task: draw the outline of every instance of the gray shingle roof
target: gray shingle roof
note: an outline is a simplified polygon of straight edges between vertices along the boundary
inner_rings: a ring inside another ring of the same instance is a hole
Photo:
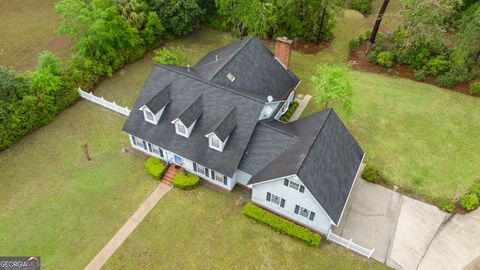
[[[232,107],[226,114],[222,116],[218,123],[212,128],[212,132],[216,133],[215,134],[220,140],[225,141],[227,138],[236,127],[237,125],[236,111],[236,107]]]
[[[201,94],[196,98],[194,99],[192,103],[191,103],[179,114],[177,118],[180,119],[185,126],[188,127],[192,124],[202,115],[203,111],[203,104],[202,100],[203,95]]]
[[[161,110],[164,107],[171,101],[171,97],[170,92],[171,94],[172,82],[165,87],[165,88],[161,90],[155,95],[145,104],[151,112],[155,113],[155,114]]]
[[[143,139],[186,158],[197,162],[225,175],[232,177],[249,142],[264,104],[253,97],[203,80],[194,74],[190,75],[187,71],[162,65],[154,65],[141,93],[137,99],[129,116],[122,130]],[[205,136],[232,107],[236,107],[236,113],[237,127],[231,132],[228,142],[222,152],[217,151],[209,148],[208,140]],[[165,109],[157,125],[144,121],[143,113],[138,109],[172,81],[175,87],[171,88],[171,102]],[[203,113],[195,125],[189,138],[177,135],[174,126],[171,122],[202,93]]]
[[[291,123],[291,132],[296,134],[301,138],[269,164],[252,177],[248,184],[258,183],[280,177],[296,174],[329,215],[333,222],[338,223],[364,153],[342,122],[333,110],[329,109],[309,116]]]
[[[270,94],[276,101],[285,99],[288,95],[296,86],[300,81],[293,73],[286,69],[273,57],[273,53],[255,36],[251,36],[223,47],[209,53],[194,66],[196,72],[207,80],[230,88],[243,90],[262,97],[265,102]],[[226,77],[230,72],[236,77],[233,82]]]

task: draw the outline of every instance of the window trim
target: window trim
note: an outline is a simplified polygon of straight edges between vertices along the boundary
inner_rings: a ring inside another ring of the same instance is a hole
[[[303,207],[299,205],[295,205],[294,213],[298,215],[311,221],[313,221],[315,218],[316,213],[313,211],[309,209]]]
[[[155,114],[148,109],[149,108],[145,106],[143,109],[143,113],[145,121],[147,121],[148,122],[156,125],[157,124],[157,120]],[[149,116],[153,117],[151,118],[153,119],[149,119]]]
[[[276,195],[269,192],[267,192],[266,195],[266,200],[284,209],[286,200],[285,199],[281,197]],[[275,198],[275,202],[274,200]]]
[[[175,124],[176,133],[182,136],[188,137],[188,128],[180,121],[176,121]],[[184,129],[185,132],[183,133],[181,130],[181,128]]]

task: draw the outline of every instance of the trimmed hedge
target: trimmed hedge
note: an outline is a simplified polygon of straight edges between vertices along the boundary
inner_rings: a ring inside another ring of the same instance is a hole
[[[267,225],[275,230],[302,240],[313,246],[319,246],[321,239],[321,235],[287,220],[261,208],[251,203],[247,203],[243,210],[243,214],[248,217],[253,219],[259,222]]]
[[[281,120],[285,122],[288,122],[295,111],[299,105],[299,102],[297,101],[293,101],[289,106],[289,107],[286,113],[280,117],[280,121]]]
[[[187,173],[184,171],[180,171],[182,172],[177,173],[172,182],[173,186],[180,189],[187,190],[195,189],[198,185],[199,181],[199,177],[196,175],[191,173]]]
[[[147,171],[151,176],[157,180],[161,180],[161,179],[166,171],[166,165],[163,163],[158,159],[154,157],[149,157],[151,158],[148,158],[145,164]]]

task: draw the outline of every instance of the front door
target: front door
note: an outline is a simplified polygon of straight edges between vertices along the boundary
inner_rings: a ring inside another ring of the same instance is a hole
[[[178,156],[179,155],[174,155],[175,163],[180,164],[180,165],[183,164],[183,160],[182,157]]]

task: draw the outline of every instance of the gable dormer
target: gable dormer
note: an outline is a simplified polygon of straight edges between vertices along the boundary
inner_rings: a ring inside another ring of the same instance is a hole
[[[189,137],[198,119],[203,113],[203,108],[202,95],[199,95],[196,99],[185,108],[171,123],[175,125],[175,130],[177,134],[187,138]]]
[[[171,83],[161,90],[155,95],[144,105],[139,108],[139,110],[143,111],[144,119],[148,122],[156,125],[161,117],[165,108],[171,101],[171,89],[172,85]]]
[[[234,107],[226,113],[217,123],[217,124],[212,127],[212,131],[206,135],[205,135],[208,139],[210,148],[218,151],[222,152],[231,134],[237,125],[236,112],[236,107]]]

